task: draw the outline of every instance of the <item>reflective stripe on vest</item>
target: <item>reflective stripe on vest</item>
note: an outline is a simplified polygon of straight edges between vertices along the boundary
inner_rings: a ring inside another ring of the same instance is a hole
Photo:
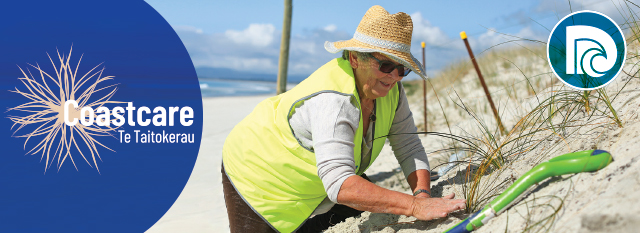
[[[226,139],[223,149],[223,163],[228,176],[236,189],[246,202],[273,227],[280,232],[293,232],[312,214],[315,209],[327,196],[321,180],[318,176],[315,155],[312,150],[303,147],[295,137],[289,124],[289,119],[296,107],[305,100],[322,93],[330,92],[355,97],[359,106],[360,101],[356,87],[352,69],[348,61],[340,58],[328,62],[306,79],[287,92],[267,99],[258,104],[254,110],[233,129]],[[376,99],[375,138],[387,135],[392,124],[399,97],[398,87],[396,84],[386,96]],[[354,138],[354,160],[358,171],[361,159],[361,148],[363,137],[362,114]],[[362,166],[370,166],[379,154],[387,138],[383,137],[374,141],[372,150],[370,163]]]

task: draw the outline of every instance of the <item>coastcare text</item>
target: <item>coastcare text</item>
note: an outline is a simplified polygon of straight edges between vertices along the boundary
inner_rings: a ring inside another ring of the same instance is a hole
[[[67,100],[64,105],[64,122],[69,126],[74,126],[79,123],[85,126],[93,126],[95,118],[95,124],[108,127],[112,124],[119,127],[126,123],[130,126],[149,126],[151,123],[154,126],[174,126],[176,115],[179,111],[179,121],[182,126],[192,126],[194,113],[192,108],[188,106],[182,107],[169,107],[168,111],[163,106],[158,106],[153,109],[153,117],[148,116],[152,113],[150,108],[143,106],[137,108],[133,106],[133,102],[128,102],[125,108],[118,106],[111,109],[103,106],[99,107],[95,110],[87,105],[78,111],[78,103],[74,100]],[[140,133],[140,130],[134,130],[135,134],[135,143],[195,143],[194,134],[178,133],[166,133],[163,129],[162,134],[149,130],[145,133]],[[117,130],[120,134],[120,143],[131,143],[131,135],[123,130]],[[126,120],[124,115],[125,111],[127,116]]]

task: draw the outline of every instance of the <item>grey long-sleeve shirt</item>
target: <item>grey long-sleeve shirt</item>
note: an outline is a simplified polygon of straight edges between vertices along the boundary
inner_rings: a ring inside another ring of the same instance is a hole
[[[347,96],[336,93],[322,93],[305,100],[303,104],[296,108],[294,114],[290,117],[289,121],[295,136],[303,146],[315,152],[318,170],[318,174],[322,181],[329,200],[325,200],[313,214],[319,214],[328,211],[337,201],[337,197],[341,186],[348,177],[356,174],[354,156],[354,146],[361,146],[364,157],[371,156],[371,135],[374,125],[372,121],[363,140],[363,145],[354,145],[353,139],[359,123],[360,111],[357,107],[355,97]],[[387,137],[406,178],[411,173],[420,169],[430,170],[427,156],[419,138],[416,134],[401,134]],[[398,83],[400,90],[400,97],[395,116],[389,134],[408,133],[413,133],[417,131],[402,85]]]

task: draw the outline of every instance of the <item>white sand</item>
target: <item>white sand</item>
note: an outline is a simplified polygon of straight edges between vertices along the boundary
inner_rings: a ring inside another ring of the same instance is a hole
[[[496,182],[518,178],[536,164],[567,152],[596,148],[609,150],[615,159],[609,166],[597,172],[568,175],[543,181],[540,186],[515,207],[497,217],[476,232],[520,232],[546,217],[560,204],[558,197],[564,200],[559,212],[545,228],[533,228],[532,232],[544,231],[548,227],[550,232],[636,232],[640,227],[640,149],[640,97],[640,80],[634,79],[612,103],[625,128],[619,128],[606,118],[590,119],[590,124],[569,138],[549,140],[544,146],[528,152],[522,161],[515,163],[501,175],[494,178]],[[228,223],[221,185],[220,165],[222,145],[229,131],[261,101],[268,96],[253,97],[235,97],[213,98],[203,100],[205,121],[201,149],[193,174],[184,191],[170,210],[149,232],[228,232]],[[351,218],[331,228],[326,232],[442,232],[469,215],[456,213],[447,218],[429,221],[416,221],[411,217],[366,212],[358,218]],[[501,111],[506,127],[513,127],[521,114],[530,110],[527,103],[532,104],[535,98],[525,98],[524,83],[515,88],[516,94],[506,92],[503,87],[523,78],[512,69],[500,68],[502,62],[496,62],[497,68],[496,86],[489,86],[490,92],[497,92],[494,98]],[[408,186],[390,149],[387,145],[379,157],[366,173],[382,187],[409,193]],[[494,121],[490,111],[473,101],[482,102],[483,93],[471,83],[473,74],[471,69],[462,79],[464,83],[470,83],[471,87],[457,86],[459,93],[464,92],[463,101],[479,111],[481,117],[490,124]],[[441,100],[449,100],[443,107],[450,118],[454,133],[458,135],[465,131],[476,135],[474,123],[446,97],[440,96]],[[451,172],[432,184],[432,192],[436,195],[453,193],[461,194],[459,184],[450,184],[455,173]],[[435,109],[440,113],[430,115],[431,131],[447,132],[437,101],[430,101],[428,109]],[[423,145],[430,151],[447,147],[447,141],[430,137],[422,137]],[[547,72],[548,68],[544,62],[540,64],[526,60],[532,67],[530,73],[536,74]],[[421,124],[422,120],[419,110],[422,105],[410,96],[416,122]],[[612,96],[625,80],[620,78],[606,88]],[[431,156],[430,161],[433,168],[443,160],[438,156]],[[537,86],[546,87],[550,84],[543,79]],[[554,207],[544,209],[544,205]]]
[[[250,113],[257,104],[270,96],[251,96],[247,97],[229,97],[207,98],[203,99],[204,119],[202,141],[198,157],[192,174],[185,188],[177,200],[167,213],[151,228],[146,232],[153,233],[164,233],[187,232],[191,233],[206,232],[229,232],[227,214],[222,191],[221,176],[222,147],[225,139],[234,126]]]
[[[640,156],[640,80],[634,77],[612,103],[624,127],[620,128],[606,117],[585,118],[588,114],[582,111],[583,120],[574,124],[588,124],[567,138],[556,137],[549,141],[544,141],[542,146],[527,152],[501,174],[493,177],[485,176],[484,180],[489,186],[504,181],[509,184],[540,162],[565,153],[596,148],[609,151],[615,159],[610,165],[596,172],[550,178],[544,181],[529,195],[517,205],[488,222],[475,232],[597,232],[640,232]],[[446,218],[429,221],[417,221],[411,217],[366,212],[356,218],[351,218],[331,228],[326,232],[442,232],[458,223],[469,215],[458,212]],[[509,100],[508,94],[500,88],[523,78],[516,72],[500,68],[501,61],[496,60],[497,76],[493,78],[497,86],[489,86],[495,102],[500,106],[503,121],[508,128],[515,125],[520,116],[536,104],[536,98],[524,98],[526,90],[516,86],[517,100]],[[367,173],[379,186],[407,193],[405,181],[402,176],[395,175],[393,171],[398,171],[398,166],[391,151],[386,147]],[[473,109],[479,109],[479,116],[492,125],[493,119],[491,113],[475,102],[484,103],[484,93],[472,82],[475,78],[473,69],[469,71],[451,88],[464,95],[462,100]],[[448,97],[439,96],[453,129],[453,134],[460,135],[464,131],[478,136],[474,121],[467,114],[451,103]],[[455,172],[451,172],[432,184],[432,192],[437,196],[454,192],[459,198],[462,193],[459,182],[454,180]],[[438,104],[430,95],[429,110],[437,113],[429,116],[431,122],[436,122],[428,131],[448,132]],[[532,59],[522,66],[532,67],[528,75],[550,72],[545,60]],[[429,136],[421,139],[428,151],[449,147],[448,141]],[[614,96],[629,77],[622,74],[607,87],[610,98]],[[423,93],[419,93],[410,98],[417,124],[422,122],[421,111],[422,103],[415,99]],[[438,155],[430,157],[432,168],[443,160]],[[635,62],[627,61],[627,73],[633,73],[639,68],[631,66]],[[555,84],[555,91],[563,84]],[[549,85],[542,80],[541,87]],[[556,215],[552,215],[555,209],[560,209]],[[599,109],[605,109],[600,104]]]

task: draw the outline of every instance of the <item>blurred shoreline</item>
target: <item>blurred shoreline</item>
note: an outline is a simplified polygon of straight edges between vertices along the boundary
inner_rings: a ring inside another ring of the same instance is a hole
[[[199,82],[202,95],[203,98],[220,97],[245,96],[270,95],[276,95],[277,82],[273,81],[263,81],[241,80],[219,79],[200,78]],[[287,90],[292,88],[298,83],[287,83]]]

